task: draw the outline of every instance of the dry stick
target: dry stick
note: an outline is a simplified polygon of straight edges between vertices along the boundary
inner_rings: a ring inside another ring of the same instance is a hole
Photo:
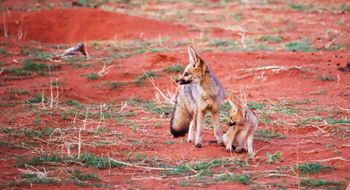
[[[78,111],[76,111],[75,116],[73,122],[73,126],[76,131],[76,119]]]
[[[80,158],[81,148],[81,133],[82,127],[79,128],[78,137],[78,158]]]
[[[117,160],[111,158],[110,160],[117,163],[131,167],[143,169],[150,170],[163,170],[172,171],[176,169],[174,168],[158,168],[154,167],[140,166],[136,165],[121,161]]]
[[[96,131],[98,131],[99,130],[102,119],[105,119],[101,117],[103,117],[102,110],[103,112],[102,108],[103,106],[102,105],[102,101],[100,104],[100,117],[98,125]]]
[[[4,37],[7,38],[8,38],[8,31],[6,23],[6,16],[4,11],[3,16],[4,25],[3,23]]]
[[[41,101],[43,109],[47,109],[45,107],[44,101],[45,103],[45,100],[43,90],[42,91],[42,101]]]
[[[53,105],[53,94],[52,85],[51,72],[51,68],[49,64],[48,66],[49,70],[49,74],[50,88],[50,109],[52,109]]]
[[[312,160],[309,162],[327,162],[333,160],[340,160],[349,162],[350,160],[345,159],[341,157],[335,157],[326,159],[318,160]]]
[[[57,109],[58,108],[59,96],[59,92],[58,88],[59,90],[58,84],[58,80],[56,77],[56,99],[55,97],[56,104],[55,108]]]
[[[156,85],[153,79],[154,78],[149,78],[149,79],[154,87],[154,88],[164,99],[165,100],[169,103],[173,105],[175,105],[175,104],[171,99],[171,98],[166,97],[163,93]]]
[[[87,109],[84,121],[82,122],[84,122],[83,129],[84,130],[86,130],[86,126],[88,113],[89,107],[87,107]]]

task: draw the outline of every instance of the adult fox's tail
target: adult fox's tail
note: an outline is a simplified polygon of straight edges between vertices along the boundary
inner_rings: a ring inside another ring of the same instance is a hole
[[[186,135],[187,131],[188,133],[190,123],[191,121],[191,117],[189,112],[183,103],[178,103],[176,100],[175,104],[171,118],[170,123],[170,130],[174,137],[178,137]]]

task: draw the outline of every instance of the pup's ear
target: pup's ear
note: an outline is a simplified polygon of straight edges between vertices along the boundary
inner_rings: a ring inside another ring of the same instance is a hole
[[[200,61],[201,59],[200,58],[192,46],[188,46],[189,61],[193,66],[194,67],[198,66],[198,64],[202,61]]]
[[[231,108],[235,110],[236,112],[237,110],[237,106],[230,100],[228,100],[228,101],[231,106]]]

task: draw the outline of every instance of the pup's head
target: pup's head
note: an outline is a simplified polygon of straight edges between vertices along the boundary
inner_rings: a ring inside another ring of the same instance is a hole
[[[188,84],[194,81],[195,82],[199,82],[200,79],[205,73],[208,69],[206,64],[198,55],[192,46],[189,46],[188,48],[189,60],[190,63],[189,64],[185,69],[183,73],[176,82],[181,85],[184,84]]]
[[[242,101],[236,96],[231,96],[231,97],[232,98],[228,99],[228,103],[229,102],[231,106],[230,115],[230,120],[228,121],[228,125],[231,126],[238,124],[236,122],[244,118],[244,114],[242,109],[243,105]]]

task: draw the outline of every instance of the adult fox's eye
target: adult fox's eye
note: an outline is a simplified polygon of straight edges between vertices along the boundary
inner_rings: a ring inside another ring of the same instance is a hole
[[[187,72],[185,72],[184,76],[188,76],[190,74]]]

